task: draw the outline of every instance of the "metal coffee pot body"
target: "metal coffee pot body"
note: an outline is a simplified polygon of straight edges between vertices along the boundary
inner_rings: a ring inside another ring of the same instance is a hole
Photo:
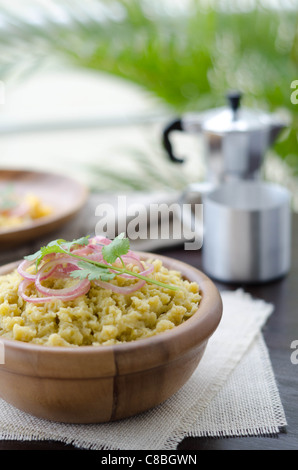
[[[241,107],[241,94],[237,92],[227,94],[229,106],[210,110],[200,113],[193,113],[187,114],[169,123],[163,131],[163,143],[171,161],[182,164],[185,160],[175,157],[170,138],[173,131],[184,131],[189,133],[201,135],[203,140],[207,172],[207,180],[212,183],[218,184],[232,180],[243,179],[260,179],[265,153],[274,142],[282,129],[286,126],[286,122],[282,121],[280,117],[260,111]]]

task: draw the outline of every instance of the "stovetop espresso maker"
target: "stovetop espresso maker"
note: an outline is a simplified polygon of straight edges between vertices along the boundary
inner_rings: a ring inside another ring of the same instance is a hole
[[[188,114],[170,123],[163,131],[163,142],[170,158],[174,162],[184,162],[175,156],[170,140],[171,134],[174,130],[191,132],[202,135],[205,148],[206,165],[208,170],[207,177],[204,182],[191,183],[184,189],[179,197],[177,215],[182,223],[184,232],[185,228],[195,239],[184,248],[194,250],[202,248],[202,267],[209,276],[222,282],[243,283],[255,283],[271,281],[285,275],[290,269],[291,223],[290,194],[286,188],[267,182],[262,177],[262,168],[266,152],[287,123],[275,115],[256,110],[241,107],[241,93],[232,92],[227,95],[229,106],[200,113]],[[192,205],[188,203],[190,194],[195,195],[201,202],[194,207],[204,208],[202,212],[194,213]]]
[[[207,172],[207,180],[214,185],[237,179],[260,179],[265,153],[276,140],[281,130],[286,126],[286,122],[276,115],[257,110],[241,107],[241,100],[242,94],[238,92],[229,92],[227,96],[228,106],[210,110],[200,113],[189,113],[169,123],[163,131],[163,144],[171,160],[176,163],[183,163],[184,160],[176,157],[172,147],[171,134],[175,131],[183,131],[195,134],[201,135],[204,143]]]

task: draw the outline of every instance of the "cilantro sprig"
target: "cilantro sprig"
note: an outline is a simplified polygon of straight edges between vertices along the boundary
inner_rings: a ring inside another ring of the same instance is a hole
[[[27,260],[36,262],[36,270],[45,256],[49,254],[56,253],[61,253],[71,255],[71,248],[78,246],[87,246],[89,237],[82,237],[71,242],[61,239],[54,240],[50,242],[46,246],[42,247],[35,253],[24,257]]]
[[[89,241],[89,236],[78,238],[70,242],[63,239],[59,239],[52,241],[45,246],[40,248],[36,253],[26,256],[25,259],[31,261],[35,261],[36,270],[46,255],[54,253],[60,253],[70,256],[79,260],[77,265],[80,269],[76,269],[70,272],[70,276],[82,280],[84,279],[95,280],[109,281],[113,279],[119,274],[128,274],[137,278],[164,288],[174,290],[178,290],[178,286],[166,284],[153,278],[145,276],[127,269],[123,260],[122,256],[128,253],[130,248],[129,239],[125,237],[124,233],[120,233],[110,244],[102,246],[102,253],[105,263],[98,262],[87,257],[81,256],[72,251],[74,248],[88,245]],[[121,262],[121,266],[115,265],[114,264],[118,258]]]

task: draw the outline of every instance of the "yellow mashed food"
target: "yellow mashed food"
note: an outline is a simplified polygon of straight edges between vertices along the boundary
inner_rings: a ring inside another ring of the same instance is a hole
[[[197,310],[201,298],[198,284],[183,279],[180,272],[166,269],[160,260],[153,260],[154,270],[151,276],[164,283],[180,286],[176,291],[159,287],[147,282],[144,287],[128,295],[114,293],[110,290],[101,288],[91,283],[91,287],[88,293],[79,297],[74,300],[65,302],[58,300],[49,303],[37,304],[26,302],[18,295],[18,286],[22,278],[16,271],[8,275],[0,276],[0,336],[16,340],[48,346],[62,346],[109,345],[136,340],[152,336],[173,328],[185,321]],[[65,287],[65,281],[57,279],[50,281],[48,285],[55,288]],[[121,285],[128,282],[118,276],[112,282]]]
[[[24,214],[19,216],[4,212],[0,213],[0,228],[7,228],[16,227],[28,222],[47,216],[53,213],[53,209],[48,205],[43,203],[38,197],[33,194],[27,194],[24,199],[27,205],[28,209]]]

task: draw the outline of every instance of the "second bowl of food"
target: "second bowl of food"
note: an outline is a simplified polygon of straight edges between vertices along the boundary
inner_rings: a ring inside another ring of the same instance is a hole
[[[0,365],[0,397],[16,407],[35,416],[60,422],[77,423],[96,423],[113,421],[132,416],[159,405],[180,389],[191,376],[201,360],[210,337],[219,325],[222,313],[221,297],[213,282],[202,272],[182,262],[164,256],[130,252],[128,240],[120,236],[112,242],[101,237],[85,238],[70,243],[63,240],[56,240],[21,262],[0,267],[0,339],[4,359]]]

